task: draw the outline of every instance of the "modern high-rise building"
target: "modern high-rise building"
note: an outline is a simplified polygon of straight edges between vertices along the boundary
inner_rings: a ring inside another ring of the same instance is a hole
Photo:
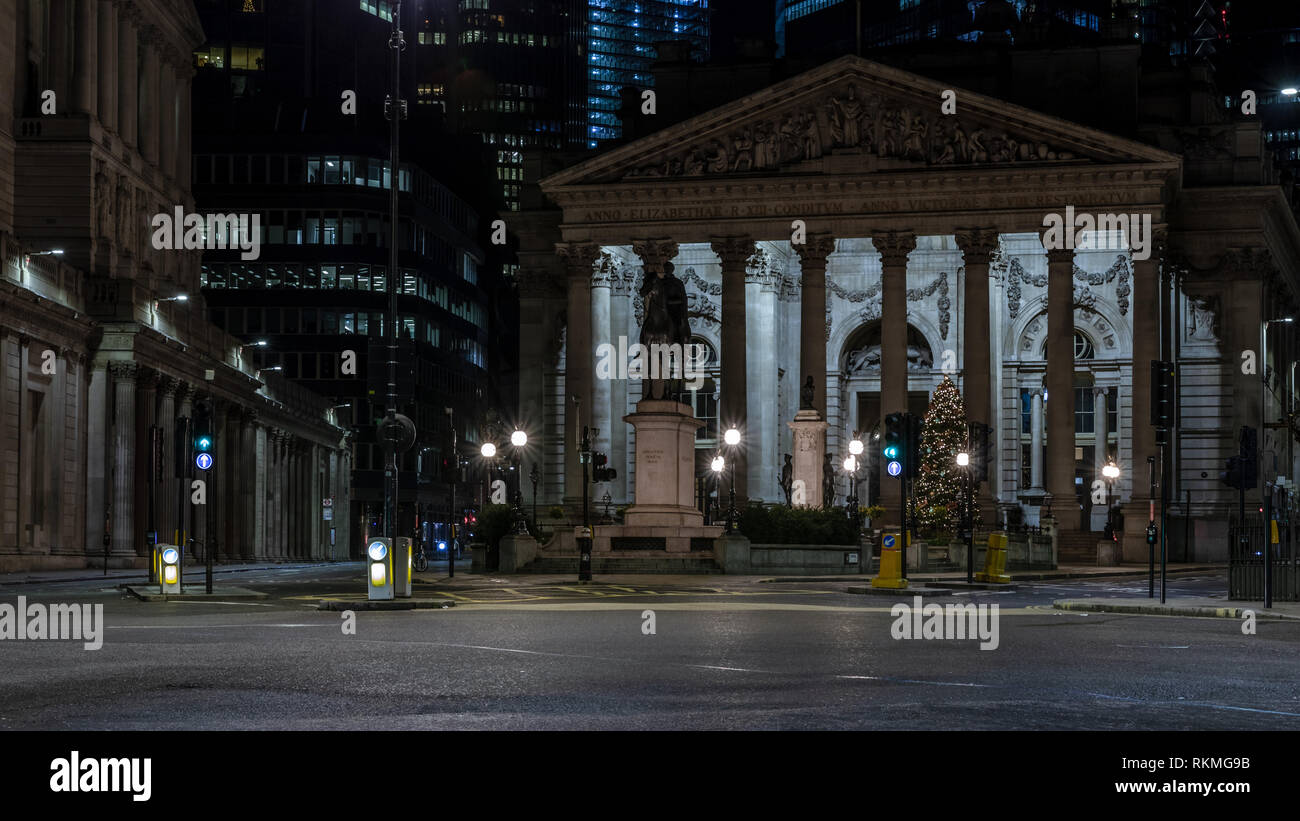
[[[710,12],[708,0],[589,0],[586,44],[588,85],[586,138],[589,147],[596,148],[600,142],[618,139],[622,132],[617,112],[621,104],[620,92],[624,87],[652,88],[655,76],[649,70],[657,55],[655,43],[663,41],[686,41],[690,43],[692,60],[708,60],[710,43]]]
[[[206,0],[198,5],[208,40],[196,53],[193,180],[200,211],[257,213],[261,220],[261,252],[251,260],[237,250],[212,252],[203,260],[202,283],[213,321],[246,342],[246,354],[261,371],[275,371],[331,398],[342,420],[355,430],[350,545],[355,552],[383,506],[384,447],[376,431],[387,397],[388,284],[398,276],[399,410],[416,423],[417,440],[401,459],[399,533],[448,518],[448,487],[439,471],[454,429],[462,446],[474,443],[489,408],[498,404],[493,353],[498,339],[510,336],[499,321],[499,269],[487,265],[480,214],[495,210],[487,179],[471,173],[483,169],[480,143],[447,138],[440,106],[429,105],[421,95],[415,4],[404,4],[403,96],[408,102],[400,168],[391,168],[384,101],[389,91],[390,4],[336,0],[290,4],[232,4],[223,0]],[[399,271],[390,270],[390,190],[399,188]]]

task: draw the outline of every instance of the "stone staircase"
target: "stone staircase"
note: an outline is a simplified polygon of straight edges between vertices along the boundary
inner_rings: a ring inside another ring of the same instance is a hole
[[[1068,531],[1062,530],[1057,533],[1058,564],[1076,564],[1095,565],[1097,561],[1097,542],[1103,537],[1100,533],[1088,531]]]
[[[624,556],[597,556],[592,558],[592,572],[597,575],[636,574],[700,575],[720,574],[724,571],[711,556],[669,557],[659,555],[630,557]],[[552,556],[540,557],[518,571],[522,573],[551,574],[577,574],[579,557],[575,554],[571,556]]]

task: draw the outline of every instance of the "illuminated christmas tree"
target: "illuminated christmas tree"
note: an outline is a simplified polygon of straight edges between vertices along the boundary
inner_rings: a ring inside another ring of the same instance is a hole
[[[964,470],[956,464],[956,454],[967,447],[967,420],[962,396],[952,380],[946,376],[933,394],[925,416],[921,438],[919,474],[915,482],[916,514],[919,530],[924,534],[955,533],[959,526]]]

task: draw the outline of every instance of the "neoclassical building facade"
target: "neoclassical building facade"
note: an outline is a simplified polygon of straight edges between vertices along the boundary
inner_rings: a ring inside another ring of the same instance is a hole
[[[734,424],[744,432],[737,495],[772,502],[784,499],[778,481],[804,378],[813,375],[816,407],[829,422],[826,446],[838,466],[854,433],[870,436],[892,410],[923,412],[936,385],[948,375],[962,391],[969,419],[993,427],[996,463],[980,501],[995,519],[1034,522],[1048,509],[1067,532],[1100,530],[1106,513],[1091,503],[1100,468],[1113,459],[1122,471],[1114,490],[1125,503],[1125,556],[1145,560],[1149,462],[1162,456],[1150,420],[1150,361],[1175,360],[1180,374],[1178,424],[1163,455],[1170,494],[1188,520],[1187,558],[1224,558],[1231,492],[1217,482],[1240,426],[1261,424],[1261,375],[1243,370],[1241,352],[1259,350],[1262,322],[1293,310],[1300,231],[1270,173],[1258,125],[1224,122],[1207,127],[1157,129],[1144,141],[1121,138],[958,89],[955,114],[941,111],[945,85],[856,57],[846,57],[552,174],[540,181],[546,205],[520,215],[521,421],[539,433],[543,499],[554,504],[577,499],[582,475],[575,438],[583,424],[599,429],[594,448],[608,453],[621,476],[593,492],[629,504],[635,489],[633,431],[622,420],[640,396],[639,384],[600,377],[595,366],[602,344],[638,338],[640,279],[670,262],[687,289],[693,335],[716,355],[701,390],[684,397],[706,421],[699,445],[711,453],[718,431]],[[1082,234],[1060,244],[1044,227],[1066,212],[1103,218],[1130,215],[1137,230]],[[899,487],[871,462],[862,498],[896,510]],[[1289,430],[1268,431],[1265,446],[1284,452]],[[1291,383],[1270,397],[1275,416]],[[1295,475],[1284,459],[1274,475]]]
[[[182,532],[211,548],[220,561],[328,558],[335,554],[330,532],[348,533],[345,504],[340,522],[322,517],[322,499],[348,497],[350,462],[346,431],[336,424],[328,401],[251,367],[238,340],[207,322],[199,287],[199,250],[157,250],[150,240],[152,215],[191,210],[189,100],[192,52],[204,40],[192,4],[149,0],[0,0],[0,409],[0,571],[99,566],[106,552],[111,566],[147,566],[151,523],[166,543]],[[216,466],[206,474],[206,505],[191,505],[190,478],[176,478],[174,419],[192,415],[198,399],[213,407]]]

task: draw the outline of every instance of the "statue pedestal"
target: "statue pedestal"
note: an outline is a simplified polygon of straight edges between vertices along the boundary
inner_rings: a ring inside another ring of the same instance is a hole
[[[795,419],[788,424],[793,433],[793,483],[792,504],[796,507],[821,508],[823,501],[823,467],[827,424],[818,411],[811,409],[801,409],[796,415]],[[800,498],[800,483],[803,487],[803,499]]]
[[[635,502],[623,515],[627,527],[703,526],[703,514],[694,506],[695,460],[695,436],[703,421],[695,418],[690,407],[677,401],[644,399],[638,403],[636,412],[623,418],[635,428]]]

